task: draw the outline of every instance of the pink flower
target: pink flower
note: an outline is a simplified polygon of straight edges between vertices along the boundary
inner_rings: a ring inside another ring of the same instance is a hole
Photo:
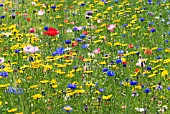
[[[39,10],[41,11],[38,11],[38,15],[43,15],[45,12],[43,10]]]
[[[3,57],[0,57],[0,64],[2,64],[5,60]]]
[[[31,2],[31,4],[35,6],[37,4],[35,2]]]
[[[121,107],[124,108],[122,109],[126,108],[126,105]]]
[[[82,27],[77,27],[78,30],[82,30]]]
[[[112,30],[117,26],[115,24],[112,24],[108,26],[109,31],[110,30]]]
[[[95,54],[101,53],[100,52],[100,48],[97,49],[93,51]]]
[[[27,53],[35,53],[39,51],[39,49],[36,45],[35,47],[33,46],[27,46],[23,48],[24,52]]]

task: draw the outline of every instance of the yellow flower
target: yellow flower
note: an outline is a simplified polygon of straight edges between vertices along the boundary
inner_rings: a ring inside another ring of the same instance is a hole
[[[95,85],[91,82],[90,83],[86,82],[86,86],[91,87]]]
[[[71,78],[75,76],[74,74],[70,73],[66,75],[66,77]]]
[[[161,74],[161,76],[165,77],[166,76],[168,75],[168,70],[164,70]]]
[[[113,95],[110,95],[106,96],[102,96],[103,101],[104,100],[107,100],[111,98],[112,96]]]
[[[2,105],[2,101],[0,101],[0,107]]]
[[[114,42],[114,46],[120,46],[122,44],[120,42],[116,42],[115,44]]]
[[[36,94],[32,96],[34,99],[38,99],[42,97],[42,95],[40,94]]]
[[[4,88],[9,86],[11,84],[2,84],[1,83],[0,88]]]
[[[170,53],[170,48],[168,48],[164,51],[168,53],[169,51]]]
[[[85,58],[83,61],[86,62],[90,62],[92,59]]]
[[[56,79],[52,79],[50,83],[51,84],[56,84],[57,80],[56,82]]]
[[[50,82],[47,80],[44,80],[40,81],[40,83],[44,84]]]
[[[103,65],[107,63],[105,62],[99,62],[99,64]]]
[[[94,72],[91,70],[89,71],[84,71],[84,73],[88,74]]]
[[[165,59],[163,63],[166,64],[170,62],[170,59]]]
[[[85,90],[75,90],[74,93],[85,93]]]
[[[97,90],[96,89],[95,94],[99,94],[101,92]]]
[[[38,88],[38,85],[32,85],[34,86],[30,86],[30,89]]]
[[[17,111],[17,108],[12,108],[14,109],[6,110],[10,113],[14,113],[13,112]]]
[[[108,45],[112,46],[112,43],[111,42],[107,42]]]
[[[160,96],[161,99],[165,99],[167,97],[164,96]]]
[[[152,77],[156,76],[156,74],[152,74],[148,76],[148,78],[152,78]]]
[[[18,83],[18,84],[22,82],[19,78],[16,83]]]
[[[51,88],[57,88],[59,86],[56,84],[51,86],[53,87]]]
[[[23,114],[23,112],[18,112],[20,113],[14,113],[17,114]]]
[[[130,83],[128,82],[123,82],[123,86],[130,86]]]

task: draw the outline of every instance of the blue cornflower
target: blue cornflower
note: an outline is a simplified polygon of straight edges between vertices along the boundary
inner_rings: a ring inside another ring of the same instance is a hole
[[[170,90],[170,86],[169,87],[168,85],[167,90]]]
[[[78,29],[79,28],[75,27],[74,26],[73,31],[78,31]]]
[[[85,6],[85,3],[83,3],[79,6]]]
[[[5,67],[3,64],[0,68],[2,69],[6,68]]]
[[[65,40],[66,45],[67,44],[70,44],[71,42],[71,40]]]
[[[161,56],[157,56],[156,59],[161,59]]]
[[[102,72],[106,72],[110,69],[107,68],[104,68],[103,67]]]
[[[118,54],[124,54],[124,51],[122,50],[118,50]]]
[[[80,38],[76,38],[76,41],[81,42],[83,40]]]
[[[61,47],[62,48],[58,48],[55,52],[52,53],[53,56],[60,55],[64,54],[65,50],[65,49]]]
[[[144,18],[140,18],[140,21],[143,22],[144,20]]]
[[[19,53],[21,51],[19,50],[15,50],[15,53]]]
[[[86,35],[85,34],[81,34],[80,37],[81,39],[82,37],[82,39],[86,37]]]
[[[83,49],[88,48],[89,45],[87,44],[83,45],[82,46]]]
[[[162,48],[158,48],[157,50],[158,52],[164,49]]]
[[[2,5],[4,4],[0,4],[0,7],[4,6]]]
[[[166,39],[167,40],[163,40],[167,43],[170,41]]]
[[[128,26],[128,24],[123,24],[123,28],[124,27]]]
[[[149,66],[148,65],[147,70],[151,70],[152,68],[153,67]]]
[[[1,19],[4,19],[6,17],[4,16],[0,16]]]
[[[107,75],[110,76],[114,76],[115,74],[113,71],[109,70],[108,72],[107,70]]]
[[[74,89],[78,88],[77,87],[76,84],[68,84],[67,88]]]
[[[50,28],[47,26],[45,26],[44,29],[46,31]]]
[[[122,60],[121,59],[117,59],[116,62],[117,64],[122,63]]]
[[[122,37],[126,37],[126,34],[122,34]]]
[[[148,0],[148,4],[152,4],[153,3],[152,0]]]
[[[142,92],[147,93],[151,92],[150,91],[150,90],[151,89],[147,88]]]
[[[51,6],[52,9],[55,9],[57,7],[55,6]]]
[[[5,77],[9,76],[8,75],[8,72],[0,72],[0,76]]]
[[[99,90],[101,93],[105,91],[105,88],[100,88]]]
[[[151,26],[155,23],[153,22],[149,22],[148,25]]]
[[[130,85],[137,85],[139,83],[136,81],[130,81]]]

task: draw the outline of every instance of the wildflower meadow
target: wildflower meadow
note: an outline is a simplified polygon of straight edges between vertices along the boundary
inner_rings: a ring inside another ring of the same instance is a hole
[[[68,113],[77,114],[153,114],[170,114],[170,35],[170,0],[0,0],[0,114],[64,114]]]

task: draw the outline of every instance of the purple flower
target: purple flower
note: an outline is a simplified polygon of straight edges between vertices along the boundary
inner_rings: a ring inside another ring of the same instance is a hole
[[[149,31],[152,32],[156,32],[156,30],[157,29],[153,28]]]
[[[105,89],[104,88],[100,88],[99,90],[101,93],[105,91]]]

